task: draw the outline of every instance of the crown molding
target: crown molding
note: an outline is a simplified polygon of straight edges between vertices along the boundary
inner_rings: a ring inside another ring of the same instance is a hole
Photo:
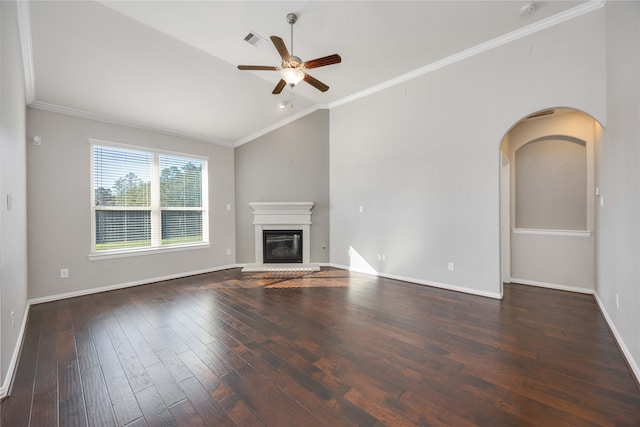
[[[33,54],[31,33],[30,10],[30,5],[29,1],[16,1],[18,23],[20,36],[23,62],[25,86],[25,93],[27,105],[35,101],[35,80],[33,60]]]
[[[318,104],[295,114],[233,142],[215,140],[198,135],[178,132],[168,129],[150,126],[137,122],[120,118],[64,107],[35,100],[35,88],[32,51],[29,6],[29,1],[17,2],[23,53],[23,59],[25,63],[25,77],[27,96],[27,104],[33,108],[65,114],[143,130],[229,147],[238,147],[314,112],[320,109],[330,109],[341,106],[373,94],[480,54],[490,50],[602,8],[606,5],[606,0],[590,0],[577,6],[529,25],[490,40],[384,82],[327,104]]]
[[[320,109],[328,109],[328,106],[325,104],[316,104],[316,105],[292,115],[291,115],[284,119],[260,130],[249,135],[241,139],[234,142],[233,146],[238,147],[262,136],[301,118],[314,112]]]
[[[94,113],[67,107],[46,103],[39,101],[34,101],[28,105],[31,108],[83,118],[132,128],[176,137],[228,147],[233,147],[232,143],[205,137],[200,135],[187,133],[177,132],[173,130],[154,126],[150,126],[134,121],[102,114]]]
[[[268,133],[320,108],[331,109],[360,99],[405,82],[488,51],[495,48],[554,26],[599,9],[605,6],[607,0],[590,0],[585,3],[521,28],[505,34],[422,67],[389,80],[327,104],[314,106],[303,112],[276,123],[266,128],[251,134],[235,142],[234,146],[239,146]]]
[[[605,0],[590,0],[585,3],[511,32],[495,38],[442,59],[384,82],[361,91],[335,101],[328,104],[330,109],[349,103],[402,83],[480,54],[495,48],[554,26],[567,21],[602,8],[605,4]]]

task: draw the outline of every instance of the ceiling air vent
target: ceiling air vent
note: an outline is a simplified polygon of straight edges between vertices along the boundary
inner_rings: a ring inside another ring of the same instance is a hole
[[[543,110],[536,113],[530,115],[525,118],[524,120],[526,120],[538,118],[552,115],[555,113],[555,109],[546,109],[548,110]]]
[[[258,35],[253,32],[251,32],[246,36],[245,36],[244,40],[250,44],[256,47],[261,47],[267,44],[267,40],[264,38]]]

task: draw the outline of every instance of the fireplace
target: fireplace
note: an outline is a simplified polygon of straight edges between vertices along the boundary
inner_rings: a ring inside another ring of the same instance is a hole
[[[320,265],[311,262],[311,235],[310,231],[313,202],[253,202],[249,204],[253,212],[254,238],[256,263],[246,264],[242,271],[247,272],[282,271],[320,271]]]
[[[303,250],[302,230],[263,230],[263,263],[302,263],[303,259]]]

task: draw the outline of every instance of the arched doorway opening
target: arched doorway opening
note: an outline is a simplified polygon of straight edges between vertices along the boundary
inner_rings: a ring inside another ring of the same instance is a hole
[[[589,293],[595,290],[595,206],[599,201],[595,184],[595,154],[601,133],[600,124],[587,114],[570,108],[554,108],[534,113],[517,122],[504,137],[500,146],[501,271],[502,283],[510,282]]]

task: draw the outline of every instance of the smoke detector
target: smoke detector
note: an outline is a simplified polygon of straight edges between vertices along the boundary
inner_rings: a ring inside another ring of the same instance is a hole
[[[529,15],[533,13],[536,9],[536,7],[535,3],[528,3],[521,7],[519,12],[520,16],[524,17]]]

